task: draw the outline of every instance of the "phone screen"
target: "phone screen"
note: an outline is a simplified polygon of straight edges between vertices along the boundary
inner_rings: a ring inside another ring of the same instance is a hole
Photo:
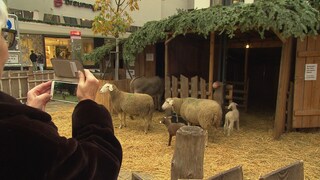
[[[51,86],[51,90],[52,100],[67,102],[74,103],[78,103],[78,99],[76,95],[77,89],[77,84],[75,83],[59,81],[53,81]]]

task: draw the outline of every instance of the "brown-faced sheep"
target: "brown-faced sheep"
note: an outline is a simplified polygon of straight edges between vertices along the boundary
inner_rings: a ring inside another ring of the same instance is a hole
[[[224,132],[228,131],[227,132],[228,137],[230,135],[230,131],[234,130],[233,129],[234,124],[236,121],[237,125],[237,130],[239,130],[239,112],[236,106],[238,105],[237,103],[233,102],[231,102],[227,108],[232,110],[227,113],[226,113],[225,117]]]
[[[120,124],[119,128],[126,127],[126,115],[137,115],[141,117],[145,120],[145,125],[144,132],[147,133],[151,123],[154,110],[154,103],[152,98],[150,95],[137,93],[129,93],[121,91],[113,84],[107,83],[100,89],[100,93],[104,93],[108,91],[110,92],[111,100],[113,107],[113,108],[118,114],[120,120]]]
[[[168,117],[163,117],[163,118],[160,122],[160,123],[165,125],[167,129],[169,134],[169,138],[168,145],[169,146],[171,145],[171,141],[173,136],[177,136],[176,135],[177,130],[181,128],[183,126],[185,126],[185,124],[181,123],[173,123],[171,122],[172,118],[172,116],[166,116]]]
[[[194,125],[200,125],[206,132],[206,143],[207,145],[208,136],[208,132],[209,128],[213,125],[217,128],[220,126],[222,115],[222,111],[221,107],[216,101],[207,99],[185,98],[167,98],[163,105],[162,104],[162,109],[166,110],[167,109],[171,109],[179,115],[185,120],[190,123]]]

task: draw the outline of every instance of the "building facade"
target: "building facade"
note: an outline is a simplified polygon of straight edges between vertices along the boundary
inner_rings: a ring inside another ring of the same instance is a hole
[[[95,0],[30,0],[26,1],[16,0],[4,0],[8,7],[9,13],[14,14],[19,18],[19,35],[17,46],[21,53],[18,63],[24,66],[31,66],[29,55],[32,49],[37,53],[41,53],[45,55],[45,68],[50,68],[52,67],[50,59],[55,58],[59,58],[70,59],[72,52],[72,41],[70,37],[70,31],[76,31],[81,33],[81,54],[92,52],[93,49],[102,45],[113,37],[106,37],[99,34],[94,34],[91,28],[92,20],[99,13],[93,9]],[[177,9],[192,9],[193,5],[192,0],[140,0],[139,5],[140,9],[130,14],[134,21],[131,28],[125,36],[129,35],[130,31],[142,26],[146,22],[154,20],[158,20],[169,16],[175,14]],[[83,65],[88,66],[93,65],[93,62],[87,62]]]

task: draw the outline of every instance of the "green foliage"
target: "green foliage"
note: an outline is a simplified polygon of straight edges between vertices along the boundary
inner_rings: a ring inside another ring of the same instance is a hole
[[[107,54],[115,48],[116,44],[114,43],[112,44],[106,44],[100,47],[94,49],[91,53],[87,54],[84,54],[83,59],[85,61],[95,61],[93,62],[98,63],[103,60],[106,54]]]
[[[184,35],[189,32],[194,32],[207,37],[211,31],[221,34],[226,33],[230,38],[234,37],[234,33],[238,28],[243,32],[251,30],[256,30],[263,39],[265,30],[272,30],[276,32],[284,38],[290,37],[303,38],[307,35],[316,35],[319,28],[319,11],[311,6],[308,1],[300,0],[259,0],[251,4],[236,3],[230,6],[216,6],[198,10],[194,10],[190,12],[180,11],[175,15],[159,21],[152,21],[147,23],[137,31],[129,36],[124,45],[123,56],[126,61],[134,61],[136,54],[142,51],[148,45],[153,44],[160,40],[163,40],[172,34],[173,37],[179,35]]]
[[[84,54],[82,58],[85,61],[95,61],[93,62],[98,63],[105,59],[106,55],[110,53],[110,51],[114,51],[116,47],[116,43],[115,42],[111,42],[109,43],[104,45],[100,47],[96,48],[91,52],[87,54]],[[123,44],[125,40],[121,39],[119,42],[120,47]]]
[[[128,6],[130,11],[132,11],[139,10],[138,1],[140,0],[117,0],[113,1],[109,0],[96,0],[95,3],[95,9],[100,9],[99,13],[94,19],[94,21],[92,25],[92,29],[94,33],[100,33],[106,36],[110,35],[116,38],[120,37],[119,36],[119,35],[123,35],[133,22],[132,18],[126,10]],[[115,6],[112,4],[115,3]]]

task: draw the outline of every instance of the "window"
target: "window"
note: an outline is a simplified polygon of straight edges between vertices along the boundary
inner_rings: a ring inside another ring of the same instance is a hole
[[[80,22],[81,26],[88,27],[90,27],[91,29],[93,21],[91,20],[84,19],[80,19]]]
[[[77,19],[75,18],[63,16],[65,24],[72,25],[78,25]]]
[[[60,23],[60,17],[57,15],[48,14],[44,14],[44,21],[47,22]]]
[[[10,14],[15,14],[15,15],[19,17],[17,18],[26,19],[33,19],[33,13],[32,11],[28,11],[15,9],[10,9],[8,10]]]

